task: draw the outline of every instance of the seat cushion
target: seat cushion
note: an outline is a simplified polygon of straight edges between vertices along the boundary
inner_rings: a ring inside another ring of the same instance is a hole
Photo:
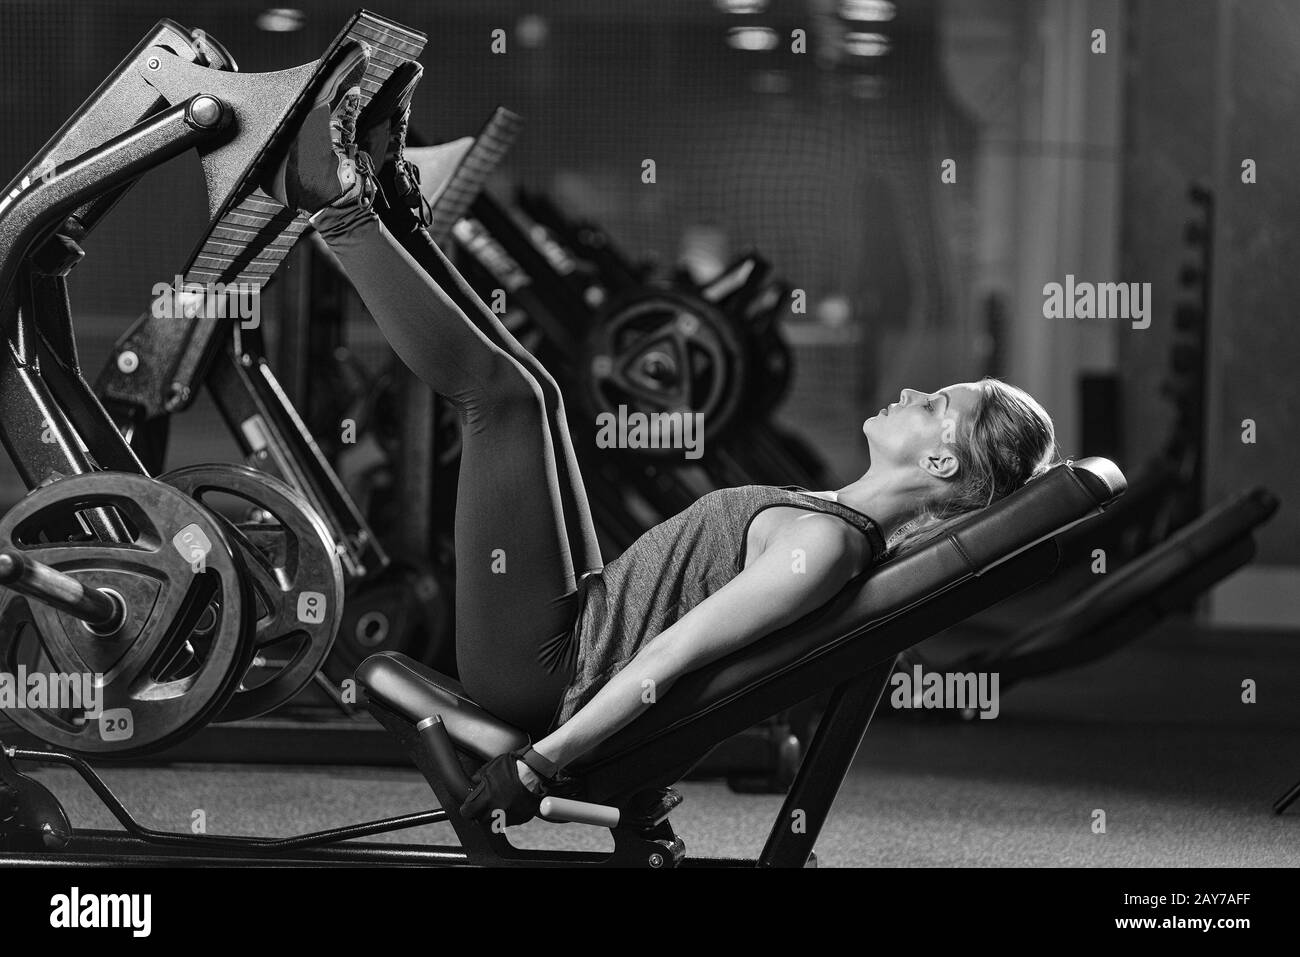
[[[459,747],[486,760],[529,743],[529,736],[471,701],[460,683],[400,653],[384,652],[367,658],[357,669],[356,678],[371,699],[408,719],[414,724],[434,715],[440,716],[452,741]]]

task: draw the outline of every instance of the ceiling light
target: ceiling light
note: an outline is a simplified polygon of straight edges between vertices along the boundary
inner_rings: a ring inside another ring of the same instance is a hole
[[[876,21],[880,22],[892,20],[896,14],[895,4],[886,0],[840,0],[840,15],[843,19],[858,21]]]
[[[305,17],[301,10],[289,8],[270,8],[265,10],[257,17],[256,24],[259,29],[269,32],[292,32],[303,28]]]
[[[879,33],[849,32],[844,36],[844,46],[847,53],[857,56],[880,56],[889,52],[890,46],[889,38]]]
[[[749,51],[766,51],[774,49],[778,42],[778,36],[775,30],[767,27],[733,27],[728,32],[727,41],[729,45],[735,49]]]

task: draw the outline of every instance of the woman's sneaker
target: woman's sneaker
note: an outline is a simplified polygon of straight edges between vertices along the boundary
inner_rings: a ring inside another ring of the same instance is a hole
[[[361,103],[360,84],[368,66],[370,50],[363,44],[351,43],[341,51],[336,65],[323,80],[310,110],[266,187],[271,196],[289,208],[312,214],[328,206],[346,206],[359,197],[366,203],[373,197],[375,186],[369,167],[369,158],[360,161],[355,138]]]
[[[419,169],[404,156],[409,125],[411,101],[423,71],[419,63],[410,60],[400,65],[372,98],[356,123],[358,148],[371,158],[387,200],[412,210],[421,225],[428,226],[432,219],[432,211],[421,191]]]

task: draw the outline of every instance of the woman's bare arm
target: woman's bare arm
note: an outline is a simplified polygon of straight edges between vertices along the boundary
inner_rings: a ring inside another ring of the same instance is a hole
[[[535,749],[562,767],[581,756],[660,700],[677,678],[730,653],[804,616],[830,599],[864,567],[870,552],[863,537],[840,519],[821,513],[811,512],[781,526],[744,571],[649,642],[570,720],[534,745]],[[537,778],[521,764],[521,777],[530,787]]]

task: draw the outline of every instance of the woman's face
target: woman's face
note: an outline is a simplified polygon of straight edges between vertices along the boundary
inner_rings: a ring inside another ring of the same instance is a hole
[[[956,459],[950,448],[965,416],[970,415],[977,407],[981,390],[975,383],[961,383],[930,393],[903,388],[898,400],[865,421],[863,430],[868,442],[872,467],[915,465],[936,477],[947,478],[956,470]]]

